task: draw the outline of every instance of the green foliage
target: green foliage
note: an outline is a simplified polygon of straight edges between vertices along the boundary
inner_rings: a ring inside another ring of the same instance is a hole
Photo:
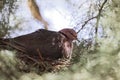
[[[19,73],[17,70],[15,66],[17,65],[17,63],[15,58],[15,54],[12,50],[12,52],[7,50],[3,50],[1,51],[0,52],[0,80],[14,80],[18,79]]]

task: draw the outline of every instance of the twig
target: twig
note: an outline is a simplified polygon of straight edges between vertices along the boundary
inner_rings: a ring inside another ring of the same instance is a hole
[[[44,61],[44,58],[43,58],[39,49],[38,47],[37,51],[39,55],[39,59],[41,64],[42,64],[43,68],[46,68]]]
[[[27,55],[25,55],[26,57],[38,64],[38,61],[31,57]]]
[[[79,33],[89,21],[94,19],[98,17],[96,16],[93,17],[85,21],[80,30],[79,29],[77,33]]]

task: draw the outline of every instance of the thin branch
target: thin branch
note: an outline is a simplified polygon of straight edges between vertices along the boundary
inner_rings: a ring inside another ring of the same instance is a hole
[[[104,0],[104,1],[101,6],[97,15],[85,21],[80,30],[79,29],[77,33],[79,33],[86,25],[87,23],[88,25],[88,22],[94,19],[97,19],[95,31],[96,34],[98,30],[99,19],[100,21],[100,16],[102,12],[104,6],[107,1],[108,0]],[[79,25],[78,23],[77,25]]]
[[[97,35],[99,23],[100,17],[104,6],[107,1],[108,0],[104,0],[104,1],[101,6],[97,15],[97,20],[96,24],[95,33]]]
[[[98,17],[96,16],[93,17],[85,21],[80,30],[79,29],[77,33],[79,33],[84,27],[88,22]],[[79,25],[78,23],[77,25]]]

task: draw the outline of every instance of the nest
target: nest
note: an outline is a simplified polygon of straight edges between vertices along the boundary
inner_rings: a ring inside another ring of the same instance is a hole
[[[17,48],[16,47],[17,54],[16,52],[16,56],[18,60],[16,61],[18,61],[17,68],[21,71],[27,72],[34,71],[32,70],[39,72],[37,73],[42,72],[42,73],[45,72],[56,72],[57,70],[57,72],[62,69],[62,70],[68,68],[66,67],[70,66],[71,62],[70,64],[70,59],[67,59],[63,58],[55,60],[51,59],[45,58],[42,57],[39,50],[38,51],[37,55],[27,53],[23,52],[22,52]],[[5,49],[12,50],[14,49],[8,46],[7,47],[3,45],[2,48]]]
[[[62,69],[66,69],[70,64],[70,59],[63,59],[63,58],[56,60],[49,59],[43,58],[39,53],[39,56],[34,56],[32,55],[19,52],[17,54],[17,58],[18,58],[20,63],[18,67],[21,71],[23,71],[28,72],[32,70],[36,70],[38,73],[41,72],[54,72],[58,71]]]

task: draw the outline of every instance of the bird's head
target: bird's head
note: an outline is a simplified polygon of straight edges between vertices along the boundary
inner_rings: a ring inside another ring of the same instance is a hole
[[[67,40],[74,41],[72,40],[77,40],[77,32],[76,34],[75,30],[67,28],[60,30],[59,32],[65,36],[67,38],[69,39]]]

